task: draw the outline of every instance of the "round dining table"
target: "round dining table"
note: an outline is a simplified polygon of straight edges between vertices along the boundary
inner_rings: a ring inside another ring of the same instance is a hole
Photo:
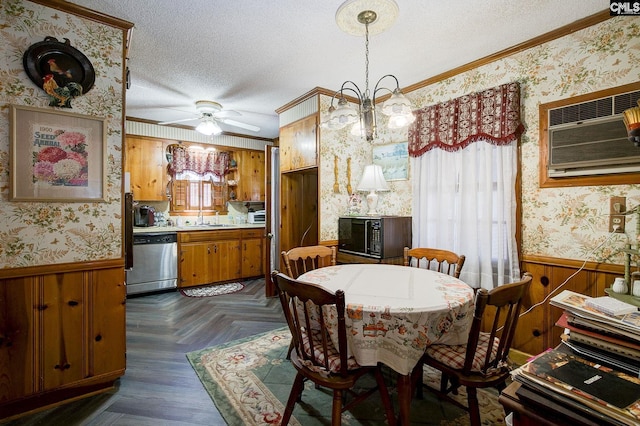
[[[298,277],[299,281],[314,283],[332,291],[343,290],[345,294],[348,343],[350,353],[361,366],[372,366],[382,362],[398,373],[398,397],[400,409],[400,424],[409,424],[411,396],[411,373],[428,346],[436,343],[453,345],[466,343],[474,308],[474,290],[464,282],[449,275],[422,268],[383,264],[345,264],[314,269]]]

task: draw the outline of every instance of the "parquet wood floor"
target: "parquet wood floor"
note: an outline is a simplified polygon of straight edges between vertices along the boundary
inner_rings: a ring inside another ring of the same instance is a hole
[[[119,379],[115,390],[38,413],[22,417],[6,424],[11,426],[24,425],[170,425],[203,425],[214,426],[226,424],[187,361],[185,353],[267,331],[286,325],[278,299],[264,297],[264,280],[244,281],[246,287],[239,293],[203,298],[191,298],[183,296],[177,291],[133,297],[127,300],[127,367],[125,375]]]

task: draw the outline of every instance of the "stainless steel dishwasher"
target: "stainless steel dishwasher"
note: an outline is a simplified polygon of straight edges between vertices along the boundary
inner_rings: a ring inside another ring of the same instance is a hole
[[[126,271],[126,283],[127,295],[137,294],[177,288],[177,233],[172,232],[164,233],[137,233],[133,235],[133,267]]]

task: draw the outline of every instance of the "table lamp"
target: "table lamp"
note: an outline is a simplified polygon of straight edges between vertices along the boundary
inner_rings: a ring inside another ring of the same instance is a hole
[[[384,177],[381,166],[373,164],[366,166],[360,182],[357,187],[357,191],[369,191],[366,197],[369,210],[368,210],[367,215],[378,215],[376,209],[378,201],[378,196],[375,191],[388,191],[389,187]]]

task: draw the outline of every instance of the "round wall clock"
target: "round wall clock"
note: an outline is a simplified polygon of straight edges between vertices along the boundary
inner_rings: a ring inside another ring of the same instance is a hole
[[[95,81],[95,71],[90,61],[82,52],[71,46],[69,40],[65,38],[65,42],[61,42],[53,37],[46,37],[44,41],[31,45],[23,55],[23,66],[29,78],[49,95],[50,101],[50,106],[54,106],[71,108],[70,102],[72,98],[76,97],[88,92],[92,87]]]

